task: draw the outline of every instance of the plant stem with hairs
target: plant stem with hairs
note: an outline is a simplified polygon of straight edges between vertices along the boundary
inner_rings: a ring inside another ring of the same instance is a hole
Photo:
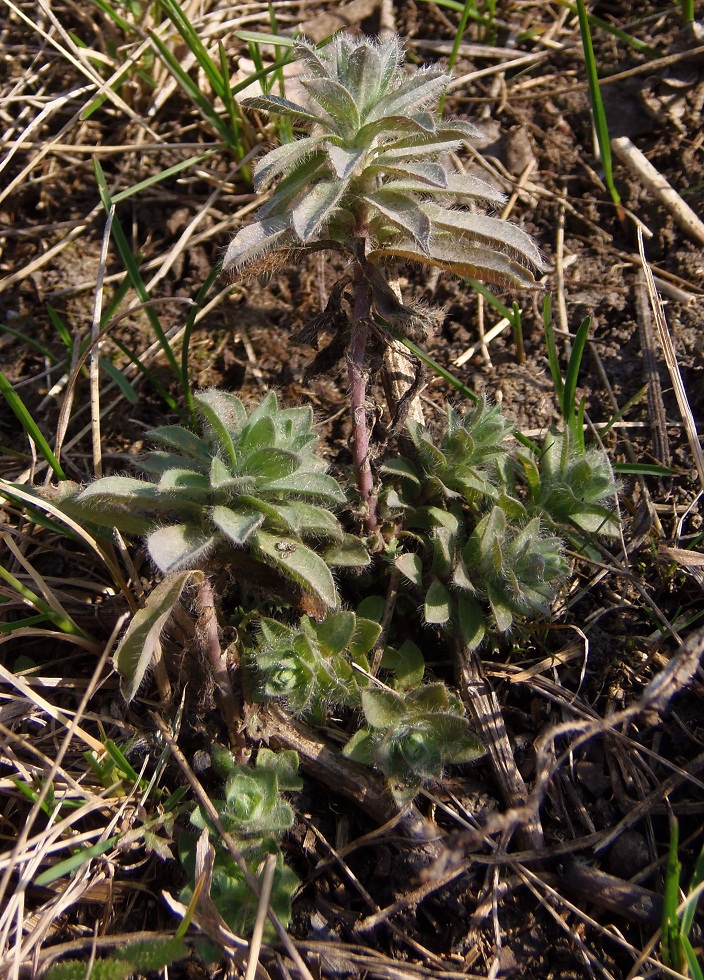
[[[370,459],[369,430],[367,423],[366,398],[367,378],[365,359],[371,312],[371,298],[369,284],[363,268],[364,259],[365,239],[358,239],[358,257],[355,270],[353,308],[350,339],[347,356],[350,385],[350,399],[352,414],[352,451],[360,496],[365,512],[365,524],[369,534],[377,530],[377,501]]]

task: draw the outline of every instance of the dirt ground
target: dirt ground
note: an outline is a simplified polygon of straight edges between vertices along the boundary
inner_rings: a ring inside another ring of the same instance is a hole
[[[506,808],[485,758],[424,789],[416,803],[442,839],[433,853],[330,790],[311,764],[295,803],[297,826],[284,842],[285,857],[300,879],[290,932],[314,976],[420,977],[621,978],[662,975],[657,940],[671,816],[677,815],[685,881],[702,846],[704,720],[701,670],[663,712],[649,711],[613,727],[604,721],[641,699],[645,686],[702,627],[701,481],[648,299],[635,229],[640,222],[697,434],[704,414],[704,242],[691,235],[630,166],[614,155],[614,174],[623,209],[612,204],[596,154],[579,30],[566,4],[513,0],[498,4],[493,35],[469,21],[445,110],[475,120],[486,139],[461,155],[461,165],[495,181],[510,197],[510,216],[537,240],[549,270],[537,291],[499,297],[521,308],[524,354],[520,359],[510,326],[481,346],[500,314],[463,282],[409,268],[398,269],[403,296],[444,310],[426,351],[473,390],[499,402],[524,433],[535,437],[560,418],[546,355],[542,298],[549,293],[564,368],[571,338],[586,315],[592,324],[578,383],[591,433],[598,433],[613,463],[663,464],[670,477],[622,475],[623,537],[600,562],[574,556],[573,576],[553,622],[484,652],[484,670],[497,693],[518,768],[530,786],[536,779],[536,743],[556,726],[575,723],[551,744],[556,766],[541,807],[544,847],[537,855],[484,831]],[[0,26],[1,177],[11,193],[0,192],[0,367],[51,442],[62,422],[64,347],[56,328],[58,318],[69,336],[90,337],[104,226],[91,159],[97,155],[113,194],[212,145],[215,137],[177,87],[159,103],[137,74],[120,89],[121,101],[80,120],[81,96],[51,102],[86,80],[40,33],[61,40],[55,23],[108,53],[115,29],[95,5],[26,3],[6,7]],[[324,303],[341,267],[315,257],[259,283],[221,284],[190,338],[189,366],[194,386],[226,388],[251,404],[272,387],[285,405],[312,404],[333,474],[350,471],[347,381],[342,365],[308,381],[303,378],[315,352],[293,339]],[[653,50],[649,55],[603,29],[592,30],[610,136],[628,137],[695,213],[704,218],[704,32],[699,24],[683,28],[674,2],[591,3],[589,11]],[[187,314],[182,301],[195,295],[256,198],[229,154],[221,151],[129,197],[118,208],[118,216],[164,324],[176,335]],[[63,909],[43,945],[89,940],[95,925],[107,937],[174,927],[160,890],[179,891],[181,868],[135,845],[104,872],[96,892]],[[392,26],[405,39],[412,63],[447,60],[457,31],[458,10],[430,3],[357,0],[341,5],[304,1],[275,4],[281,32],[300,26],[315,41],[342,27],[374,34]],[[177,401],[180,387],[157,350],[132,402],[103,379],[101,434],[103,472],[127,472],[150,427],[177,419],[153,380]],[[5,678],[0,689],[2,848],[8,850],[28,804],[10,781],[31,760],[7,732],[23,730],[7,708],[16,696]],[[79,695],[95,666],[85,651],[12,636],[13,606],[3,627],[0,659],[9,672],[25,657],[75,681]],[[117,621],[112,599],[89,594],[94,562],[58,548],[34,557],[52,581],[72,576],[71,598],[105,638]],[[137,739],[132,762],[154,742],[147,707],[121,705],[113,676],[90,706],[91,731]],[[93,477],[88,378],[76,384],[61,456],[67,477],[81,483]],[[14,413],[0,411],[0,478],[45,481]],[[155,341],[142,310],[122,319],[103,340],[104,356],[124,370],[127,348],[143,354]],[[181,746],[191,760],[218,735],[218,722],[195,699]],[[446,401],[461,401],[441,378],[431,376],[421,402],[430,427],[440,424]],[[425,657],[438,679],[454,682],[437,636],[427,632]],[[124,268],[114,248],[107,256],[104,303],[112,300]],[[225,966],[206,970],[195,958],[168,971],[168,977],[226,976]],[[267,7],[253,3],[240,10],[249,30],[269,30]],[[247,47],[223,27],[233,70],[246,71]],[[27,920],[55,893],[28,887],[23,910]],[[278,977],[293,965],[269,951],[261,960]],[[567,752],[580,727],[599,720],[591,738]],[[76,708],[76,695],[68,683],[57,692],[59,705]],[[38,741],[48,758],[58,736],[48,728]],[[7,507],[2,536],[20,526],[15,509]],[[136,547],[134,559],[146,585],[151,572]],[[363,921],[381,908],[386,913],[372,930]],[[701,948],[701,923],[694,923],[693,945]],[[131,116],[146,119],[157,139]],[[236,608],[236,591],[222,601]]]

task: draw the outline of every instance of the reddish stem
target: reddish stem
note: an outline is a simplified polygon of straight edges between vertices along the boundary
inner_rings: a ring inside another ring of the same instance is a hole
[[[347,357],[350,386],[350,398],[352,413],[352,451],[360,496],[365,507],[365,522],[368,533],[373,533],[378,529],[377,512],[377,499],[370,462],[369,439],[366,405],[366,375],[365,359],[371,307],[369,285],[363,272],[362,259],[356,266],[354,281],[354,296],[350,342]]]
[[[206,575],[198,589],[198,633],[202,647],[209,661],[215,688],[216,701],[229,730],[231,745],[237,752],[239,761],[244,761],[243,754],[246,750],[244,737],[241,731],[241,711],[231,683],[226,656],[223,652],[220,641],[214,593],[210,579]]]

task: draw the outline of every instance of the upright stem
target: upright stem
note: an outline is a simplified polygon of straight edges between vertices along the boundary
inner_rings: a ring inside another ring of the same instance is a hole
[[[360,496],[366,508],[365,521],[367,530],[370,534],[377,530],[377,499],[370,462],[369,441],[366,406],[366,380],[365,358],[371,308],[369,285],[363,271],[361,254],[355,267],[353,309],[350,341],[347,357],[350,386],[350,398],[352,413],[352,451]]]
[[[239,761],[246,761],[246,745],[243,734],[240,729],[241,711],[231,683],[226,656],[223,651],[220,642],[215,600],[212,583],[206,575],[199,587],[197,603],[198,611],[198,633],[201,644],[209,662],[215,687],[215,697],[228,729],[232,748],[236,750]]]

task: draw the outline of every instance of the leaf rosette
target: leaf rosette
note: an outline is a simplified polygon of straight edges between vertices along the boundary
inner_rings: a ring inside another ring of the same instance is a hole
[[[265,272],[293,249],[335,248],[358,256],[360,239],[370,264],[395,259],[420,263],[503,286],[535,287],[532,270],[544,268],[540,253],[530,236],[513,224],[485,213],[505,202],[503,194],[480,177],[459,172],[448,162],[449,154],[482,135],[472,123],[458,118],[439,118],[434,110],[450,78],[438,66],[403,71],[404,50],[397,35],[380,41],[340,34],[320,50],[304,39],[295,43],[295,51],[304,66],[300,81],[307,96],[304,104],[269,94],[243,100],[244,107],[291,119],[305,128],[308,134],[269,151],[254,167],[254,185],[259,193],[275,188],[268,201],[258,210],[255,222],[239,230],[225,256],[222,270],[233,276]]]

